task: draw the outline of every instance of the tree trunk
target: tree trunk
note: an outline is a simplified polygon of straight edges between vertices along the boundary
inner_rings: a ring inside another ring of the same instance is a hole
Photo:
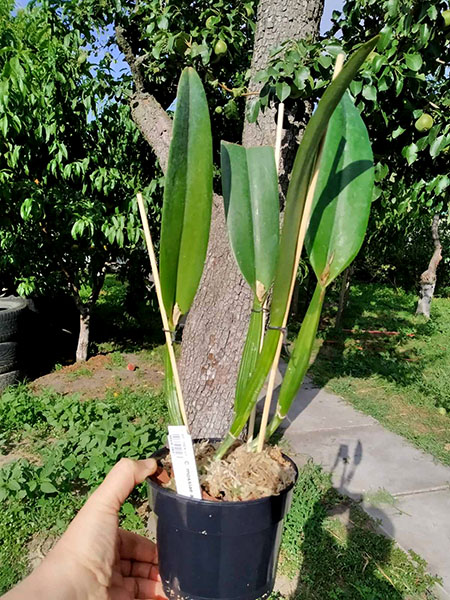
[[[338,308],[335,321],[335,327],[339,328],[341,324],[343,314],[348,302],[349,293],[350,289],[351,279],[354,269],[353,263],[344,270],[342,279],[339,299]]]
[[[423,314],[428,318],[430,317],[431,305],[436,283],[436,274],[437,268],[442,258],[442,248],[439,236],[439,224],[440,218],[439,214],[435,214],[433,218],[431,230],[432,230],[432,237],[435,249],[427,270],[422,273],[420,279],[420,286],[419,299],[416,314]]]
[[[205,267],[199,289],[184,328],[182,349],[181,374],[191,432],[196,437],[223,437],[229,427],[232,418],[234,391],[241,354],[247,330],[252,298],[250,289],[241,277],[231,252],[227,234],[222,197],[215,195],[214,200],[210,239]]]
[[[86,310],[81,312],[80,313],[80,328],[77,348],[76,353],[76,362],[83,362],[87,360],[88,352],[89,339],[90,327],[90,310]]]

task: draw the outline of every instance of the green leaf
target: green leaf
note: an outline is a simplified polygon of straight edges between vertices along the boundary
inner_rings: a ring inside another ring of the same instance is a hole
[[[221,151],[222,183],[226,217],[231,246],[236,260],[243,275],[260,302],[263,301],[273,281],[278,252],[279,234],[279,212],[278,181],[273,148],[268,146],[245,148],[240,145],[222,142]]]
[[[380,52],[384,51],[389,44],[391,40],[392,36],[392,27],[387,25],[381,30],[380,35],[380,39],[377,45],[377,50],[381,51]]]
[[[276,92],[277,96],[280,101],[280,102],[284,102],[285,99],[289,97],[291,90],[290,86],[285,82],[281,82],[276,84]]]
[[[184,314],[189,310],[195,295],[203,269],[209,235],[212,201],[212,140],[208,108],[204,88],[198,75],[193,68],[185,68],[179,82],[171,145],[165,182],[160,245],[160,274],[163,299],[171,326],[176,325],[180,313]]]
[[[247,109],[247,119],[249,123],[253,123],[256,122],[259,113],[260,107],[260,102],[258,98],[252,98],[248,104]]]
[[[159,17],[157,21],[158,28],[162,30],[167,30],[169,25],[169,21],[167,17],[163,15]]]
[[[408,68],[415,72],[420,70],[422,66],[423,63],[422,58],[420,54],[406,54],[405,57],[405,62]]]
[[[21,205],[20,210],[20,215],[23,220],[27,220],[31,215],[33,200],[32,198],[26,198]]]
[[[181,412],[178,399],[172,367],[167,347],[165,348],[165,370],[164,389],[164,393],[168,409],[169,417],[169,425],[185,425]]]
[[[363,83],[359,80],[353,80],[350,85],[349,88],[351,92],[354,96],[356,96],[361,92]]]
[[[433,159],[434,158],[439,154],[441,150],[447,146],[448,142],[447,140],[447,136],[443,135],[437,137],[431,145],[430,148],[430,155]]]
[[[409,145],[404,147],[402,151],[402,155],[407,159],[408,165],[411,165],[417,158],[418,149],[417,144],[413,143]]]
[[[293,400],[301,385],[308,369],[310,365],[310,359],[314,342],[316,336],[325,294],[325,290],[318,282],[315,291],[303,320],[302,325],[294,344],[288,366],[284,376],[277,404],[277,409],[273,418],[266,430],[266,439],[269,439],[287,415]]]
[[[53,484],[47,481],[43,481],[40,485],[40,489],[43,493],[48,494],[55,493],[58,491],[57,490]]]
[[[352,261],[361,247],[368,223],[374,182],[373,156],[367,131],[359,113],[348,94],[345,94],[330,120],[323,149],[320,170],[313,202],[310,222],[305,243],[314,272],[322,287],[329,285]]]
[[[250,377],[253,372],[260,349],[262,333],[263,315],[262,306],[255,297],[254,301],[245,343],[241,359],[235,393],[235,400],[234,407],[236,413],[241,409],[241,403],[246,386]]]
[[[395,139],[403,133],[406,129],[400,126],[398,126],[392,133],[392,138]]]
[[[310,71],[307,67],[303,66],[301,66],[295,71],[294,78],[294,82],[296,86],[299,90],[301,90],[305,88],[305,83],[308,78],[310,75]]]
[[[371,85],[365,85],[363,88],[362,93],[363,97],[368,100],[373,101],[375,102],[377,97],[377,92],[375,86]]]

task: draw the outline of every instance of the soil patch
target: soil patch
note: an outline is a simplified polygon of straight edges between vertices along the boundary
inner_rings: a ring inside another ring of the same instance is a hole
[[[137,353],[123,353],[121,357],[120,366],[108,355],[98,355],[91,358],[87,362],[77,363],[64,367],[57,371],[36,379],[31,386],[34,391],[39,391],[46,387],[64,395],[69,394],[79,394],[81,400],[92,399],[103,399],[109,391],[118,391],[123,388],[142,387],[150,387],[159,392],[164,378],[164,371],[159,365],[146,361],[144,357]]]

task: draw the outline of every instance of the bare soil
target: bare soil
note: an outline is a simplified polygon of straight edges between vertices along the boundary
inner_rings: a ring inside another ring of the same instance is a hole
[[[146,360],[143,355],[132,353],[122,353],[123,365],[117,367],[109,355],[97,355],[84,362],[75,363],[37,379],[31,384],[33,391],[39,391],[45,388],[49,388],[61,394],[79,394],[81,400],[92,399],[103,399],[109,391],[119,391],[124,388],[137,387],[150,387],[159,391],[163,382],[164,376],[163,367],[159,364]],[[133,366],[135,370],[130,370]]]

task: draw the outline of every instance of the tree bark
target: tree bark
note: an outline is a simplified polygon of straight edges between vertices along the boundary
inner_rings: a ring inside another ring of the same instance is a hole
[[[439,214],[435,214],[432,221],[432,237],[435,249],[429,264],[427,270],[422,273],[420,277],[420,286],[419,299],[416,311],[416,314],[422,314],[429,318],[430,318],[431,304],[434,293],[437,278],[436,275],[437,268],[442,258],[442,248],[439,236],[439,226],[440,218]]]
[[[183,334],[181,370],[181,374],[191,432],[196,437],[223,437],[232,421],[234,391],[242,350],[246,335],[252,300],[250,289],[240,275],[230,249],[227,232],[222,198],[215,194],[209,245],[204,270],[197,295],[187,319]]]
[[[87,360],[88,352],[89,339],[90,329],[90,310],[80,312],[80,328],[77,348],[76,353],[76,362],[83,362]]]
[[[241,355],[247,331],[251,305],[251,292],[239,273],[230,251],[221,198],[215,197],[213,213],[213,221],[205,270],[196,299],[188,316],[183,335],[181,373],[189,420],[194,435],[201,436],[223,437],[231,422],[235,388]],[[317,34],[323,9],[323,0],[260,0],[257,16],[257,26],[251,70],[253,75],[265,66],[271,49],[283,41]],[[274,145],[276,130],[276,109],[272,108],[260,115],[256,124],[245,123],[242,140],[244,146]],[[290,170],[297,146],[296,139],[303,123],[294,120],[288,114],[293,126],[284,132],[280,175],[283,182],[281,186],[283,193],[287,187],[287,174]]]
[[[351,279],[354,269],[353,263],[344,270],[342,279],[339,299],[338,308],[335,321],[335,327],[339,328],[341,324],[343,314],[348,302],[348,300],[350,289]]]

